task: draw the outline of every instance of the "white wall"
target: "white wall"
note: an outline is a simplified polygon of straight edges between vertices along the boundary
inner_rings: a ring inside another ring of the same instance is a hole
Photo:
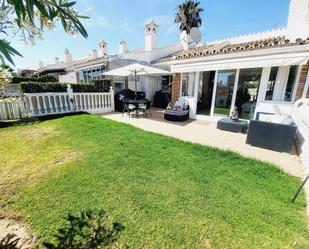
[[[146,82],[146,86],[145,84],[146,90],[146,98],[152,101],[153,101],[154,93],[162,88],[162,84],[160,79],[157,77],[147,77]]]
[[[290,8],[289,12],[287,30],[287,38],[293,41],[298,38],[307,39],[309,35],[309,7],[308,9],[309,4],[309,0],[291,0],[290,4]]]
[[[161,88],[160,79],[159,81],[157,77],[147,76],[141,76],[139,81],[137,81],[137,91],[142,91],[146,93],[146,98],[152,101],[153,101],[153,97],[156,91],[160,90]],[[134,91],[135,89],[135,84],[133,76],[128,82],[128,88]]]
[[[75,72],[67,72],[67,73],[63,75],[59,75],[59,82],[70,83],[77,83],[77,76]]]

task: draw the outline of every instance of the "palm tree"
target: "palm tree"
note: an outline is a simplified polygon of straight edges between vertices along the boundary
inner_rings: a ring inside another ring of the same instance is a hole
[[[187,0],[183,3],[178,5],[177,10],[177,11],[174,22],[180,24],[179,27],[180,32],[185,30],[189,35],[191,28],[196,27],[200,27],[202,23],[202,20],[200,16],[201,12],[205,10],[199,6],[201,2],[197,2],[192,0]]]

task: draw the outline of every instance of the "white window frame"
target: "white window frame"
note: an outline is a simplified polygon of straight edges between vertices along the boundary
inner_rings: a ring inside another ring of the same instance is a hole
[[[237,92],[239,80],[240,69],[236,69],[235,79],[234,83],[233,92],[232,98],[230,111],[230,115],[231,115],[233,110],[234,110],[237,94]]]
[[[181,98],[182,94],[182,86],[183,76],[186,74],[188,75],[188,84],[187,82],[188,86],[188,93],[189,91],[190,76],[190,73],[185,73],[181,73],[180,86],[180,91],[179,95]]]
[[[213,91],[212,100],[211,107],[210,116],[214,116],[214,111],[215,99],[216,95],[217,87],[218,76],[219,70],[216,70],[215,75],[214,82]]]
[[[210,116],[214,116],[215,100],[217,88],[217,84],[219,71],[235,71],[235,78],[234,83],[233,92],[230,109],[230,113],[231,113],[234,107],[233,108],[233,104],[235,105],[236,96],[237,92],[237,88],[235,93],[235,86],[237,85],[238,88],[238,84],[239,74],[240,69],[229,69],[227,70],[216,70],[214,82],[214,86],[212,100]]]

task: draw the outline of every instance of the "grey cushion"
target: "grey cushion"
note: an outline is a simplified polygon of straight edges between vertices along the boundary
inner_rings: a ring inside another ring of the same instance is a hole
[[[165,112],[165,114],[173,115],[178,116],[187,115],[189,111],[187,110],[176,111],[174,110],[166,109]]]

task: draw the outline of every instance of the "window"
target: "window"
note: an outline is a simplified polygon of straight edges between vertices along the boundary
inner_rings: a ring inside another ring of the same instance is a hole
[[[298,70],[298,66],[291,66],[290,69],[287,83],[284,96],[284,101],[290,102],[292,99],[294,89],[296,81],[297,74]]]
[[[182,75],[181,90],[181,96],[188,96],[188,92],[189,80],[189,74],[187,73],[183,74]]]
[[[125,87],[125,82],[124,77],[114,77],[114,81],[115,93],[117,93],[124,89]]]
[[[278,69],[280,68],[276,67],[272,67],[271,70],[270,75],[269,77],[266,91],[265,100],[271,100],[273,99],[273,95],[275,87],[276,77],[277,79]]]

